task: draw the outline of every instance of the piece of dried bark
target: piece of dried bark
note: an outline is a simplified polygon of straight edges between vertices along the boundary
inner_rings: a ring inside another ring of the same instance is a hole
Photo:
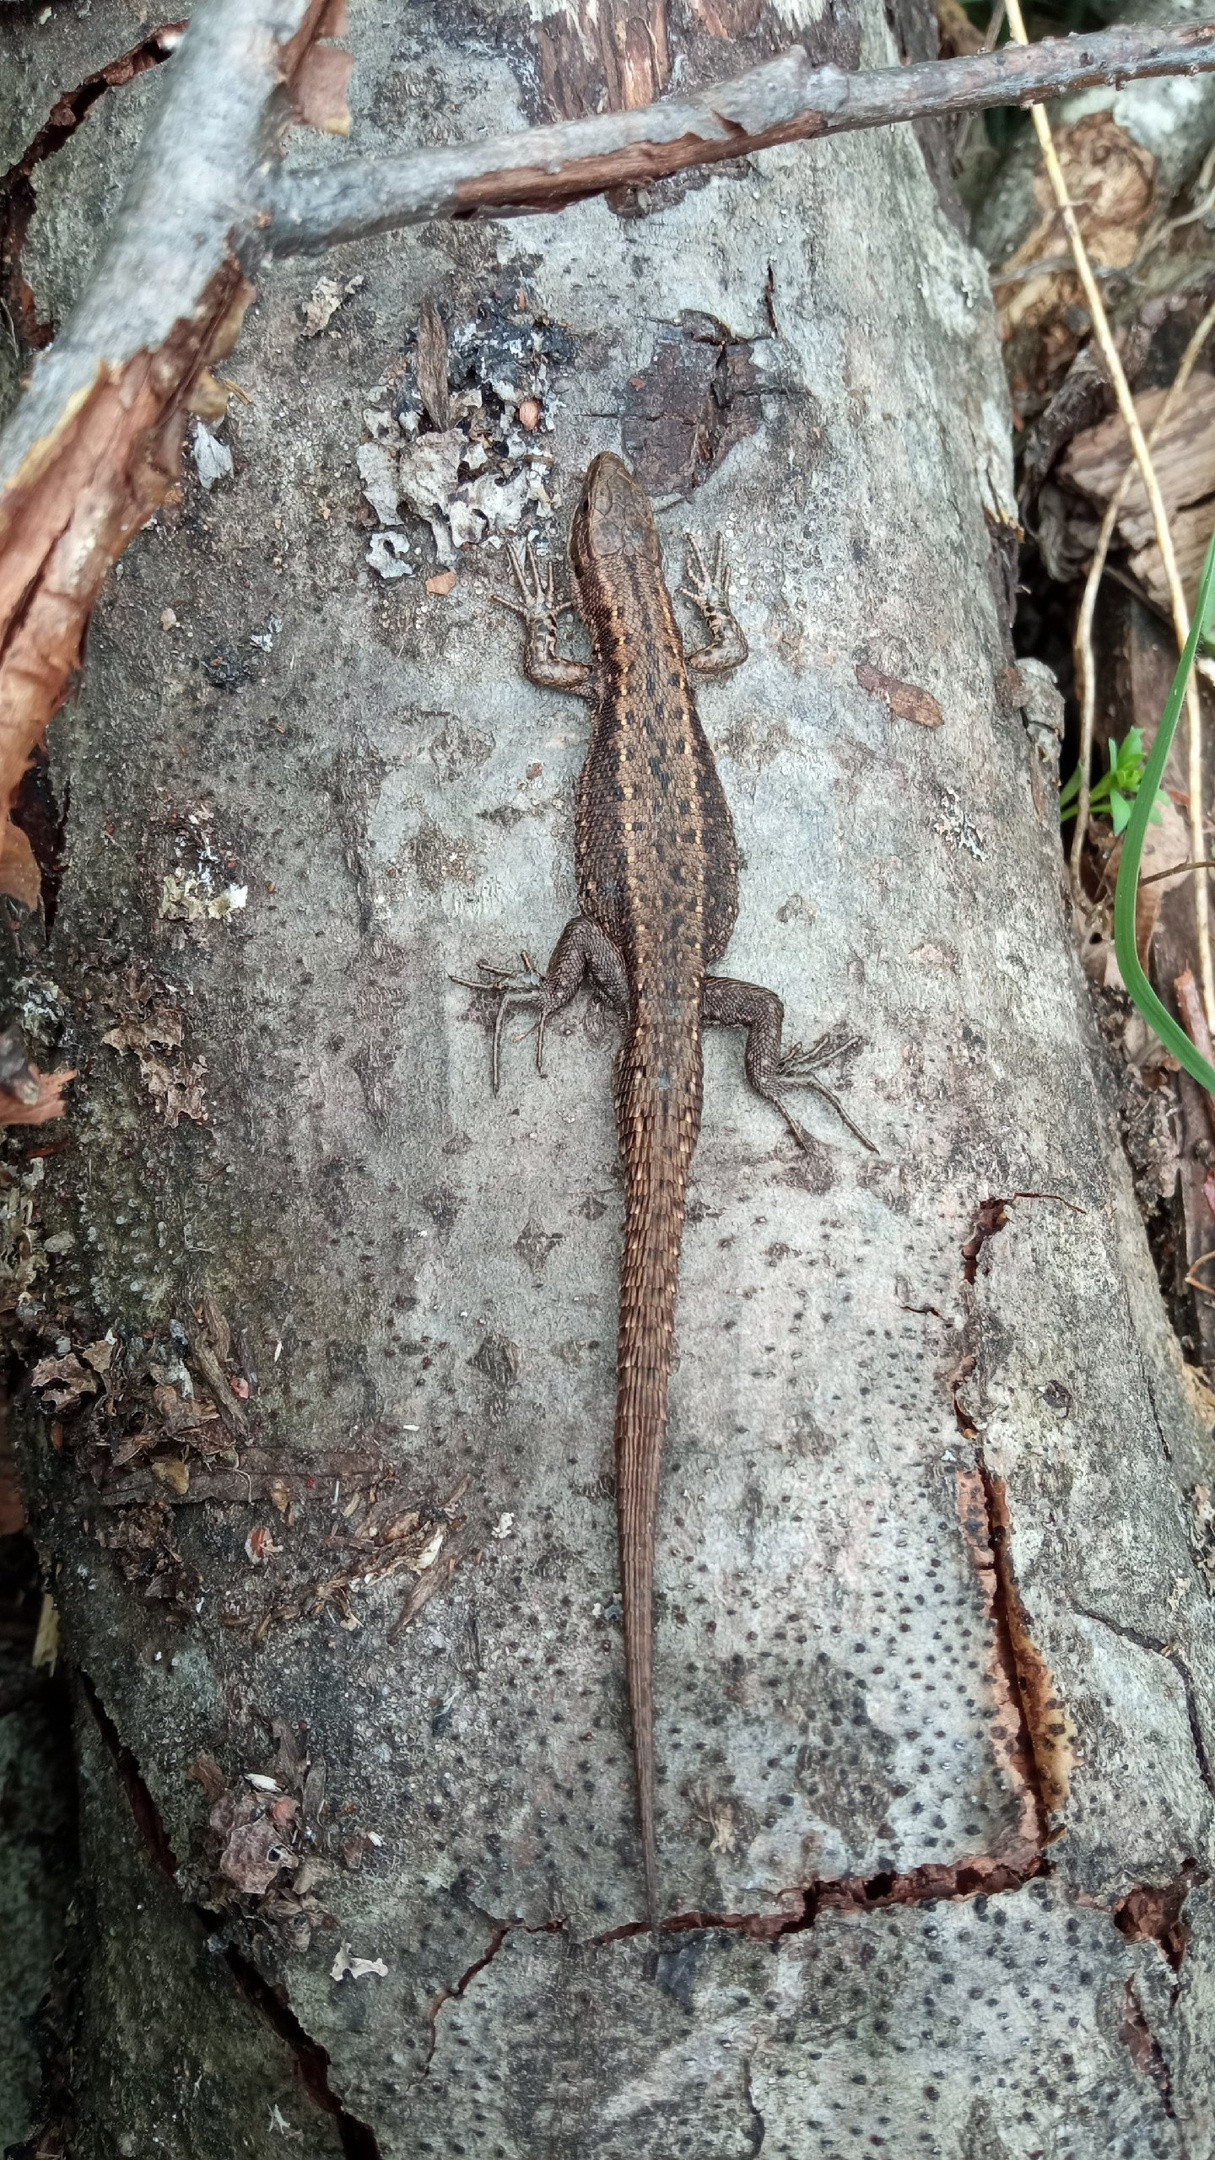
[[[42,1074],[32,1064],[28,1069],[32,1078],[37,1081],[39,1091],[36,1100],[26,1101],[6,1088],[0,1088],[0,1125],[38,1125],[64,1115],[63,1095],[67,1085],[75,1076],[75,1069],[57,1071],[52,1074]],[[2,873],[0,875],[0,889],[3,889]]]
[[[1185,396],[1173,411],[1153,446],[1152,456],[1170,524],[1183,586],[1192,600],[1215,513],[1215,377],[1196,371]],[[1115,492],[1132,457],[1123,417],[1116,413],[1074,437],[1057,469],[1062,480],[1102,511]],[[1151,514],[1141,477],[1135,472],[1118,518],[1117,536],[1130,553],[1130,568],[1155,606],[1169,609],[1169,596]],[[1135,398],[1136,410],[1145,433],[1149,434],[1166,393],[1156,388]]]
[[[893,716],[926,727],[935,728],[942,725],[944,716],[935,698],[921,687],[901,680],[865,663],[859,663],[854,671],[857,682],[862,688],[881,699]]]
[[[422,304],[419,318],[416,365],[419,394],[425,409],[437,429],[444,431],[450,426],[451,408],[448,378],[448,342],[446,330],[433,298],[428,294]]]
[[[353,56],[330,46],[318,45],[306,53],[290,87],[291,105],[300,122],[323,132],[344,136],[350,133],[352,122],[347,93],[354,62]]]

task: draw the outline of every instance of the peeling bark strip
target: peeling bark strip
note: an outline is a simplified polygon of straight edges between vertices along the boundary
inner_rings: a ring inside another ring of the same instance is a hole
[[[1173,1882],[1162,1886],[1144,1885],[1129,1892],[1114,1911],[1115,1924],[1128,1940],[1152,1940],[1157,1943],[1174,1971],[1180,1970],[1189,1944],[1191,1929],[1184,1915],[1184,1906],[1191,1892],[1208,1878],[1196,1867],[1191,1866]]]
[[[642,108],[661,94],[669,79],[671,66],[665,0],[577,0],[572,9],[553,8],[535,26],[541,85],[549,110],[563,118],[574,119],[595,111],[604,92],[611,110]]]
[[[307,252],[429,219],[555,211],[585,197],[627,185],[646,185],[690,167],[738,158],[780,143],[1002,104],[1020,105],[1108,80],[1215,70],[1215,26],[1166,31],[1121,29],[944,61],[849,74],[835,66],[813,67],[805,48],[796,44],[779,59],[690,97],[409,156],[365,161],[277,178],[265,196],[275,254]]]
[[[1004,1481],[989,1470],[980,1458],[975,1468],[958,1472],[959,1513],[975,1564],[987,1586],[993,1630],[997,1693],[1002,1699],[992,1734],[1025,1798],[1021,1828],[1040,1845],[1052,1842],[1064,1831],[1060,1817],[1068,1799],[1076,1729],[1056,1691],[1050,1669],[1031,1636],[1011,1558],[1009,1513]]]
[[[292,114],[285,99],[272,121],[272,101],[283,86],[326,126],[340,126],[333,68],[307,71],[314,42],[342,27],[333,0],[213,0],[198,16],[166,67],[166,97],[149,128],[122,211],[95,278],[52,350],[37,365],[34,384],[0,443],[0,853],[0,890],[33,909],[41,884],[30,842],[7,814],[26,766],[78,674],[88,618],[110,567],[155,509],[176,477],[190,404],[207,390],[206,369],[233,348],[253,289],[232,253],[234,216],[253,199],[258,169]]]
[[[859,686],[881,700],[894,717],[932,728],[942,726],[944,716],[936,699],[921,687],[890,675],[866,663],[858,663],[853,671]]]

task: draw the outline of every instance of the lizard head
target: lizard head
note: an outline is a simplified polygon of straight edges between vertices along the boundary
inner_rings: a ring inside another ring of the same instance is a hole
[[[660,550],[649,497],[620,458],[608,452],[595,457],[588,469],[573,522],[570,545],[571,563],[577,581],[598,562],[614,557],[649,558],[660,565]]]

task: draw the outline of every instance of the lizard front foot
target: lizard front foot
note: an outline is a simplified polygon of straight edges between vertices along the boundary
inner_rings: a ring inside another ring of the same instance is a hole
[[[731,616],[729,601],[730,574],[722,536],[718,535],[715,540],[712,569],[706,562],[698,544],[691,534],[685,534],[687,555],[684,575],[687,582],[679,588],[680,594],[691,602],[703,616],[710,633],[716,636]]]
[[[709,634],[709,645],[695,651],[685,651],[685,662],[694,673],[707,677],[726,675],[747,658],[747,641],[733,614],[730,603],[730,573],[721,536],[716,537],[711,568],[693,537],[689,533],[686,537],[687,552],[684,583],[678,591],[696,607],[703,618]]]
[[[513,543],[508,546],[508,554],[518,596],[496,593],[492,595],[494,602],[519,616],[524,622],[531,636],[541,635],[550,655],[556,651],[557,625],[562,615],[573,611],[573,602],[557,598],[555,566],[551,559],[540,565],[532,541],[528,538],[521,552]]]

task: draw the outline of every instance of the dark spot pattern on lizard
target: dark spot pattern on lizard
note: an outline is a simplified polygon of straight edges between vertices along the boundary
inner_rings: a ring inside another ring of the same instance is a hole
[[[690,1170],[701,1122],[705,1025],[745,1029],[747,1081],[779,1111],[803,1148],[813,1145],[784,1100],[790,1088],[809,1086],[824,1095],[857,1133],[817,1070],[846,1047],[838,1037],[782,1053],[783,1006],[772,991],[707,972],[723,955],[737,916],[738,856],[730,811],[692,693],[690,674],[724,674],[746,659],[747,643],[729,608],[729,578],[719,542],[712,572],[690,542],[687,593],[708,625],[709,644],[686,654],[663,573],[660,543],[649,499],[620,459],[604,453],[589,467],[573,522],[569,551],[577,608],[591,636],[590,665],[564,659],[557,651],[558,603],[552,569],[511,555],[519,597],[506,602],[525,620],[524,672],[541,686],[587,697],[592,707],[591,738],[580,781],[576,826],[576,859],[580,912],[565,928],[543,977],[490,972],[478,987],[496,999],[494,1077],[505,1012],[520,1002],[538,1007],[537,1062],[542,1063],[546,1021],[570,1003],[587,976],[627,1020],[615,1089],[626,1198],[617,1358],[616,1485],[626,1673],[632,1726],[647,1912],[656,1932],[660,1923],[653,1690],[653,1582],[659,1485],[673,1347],[678,1275]]]

